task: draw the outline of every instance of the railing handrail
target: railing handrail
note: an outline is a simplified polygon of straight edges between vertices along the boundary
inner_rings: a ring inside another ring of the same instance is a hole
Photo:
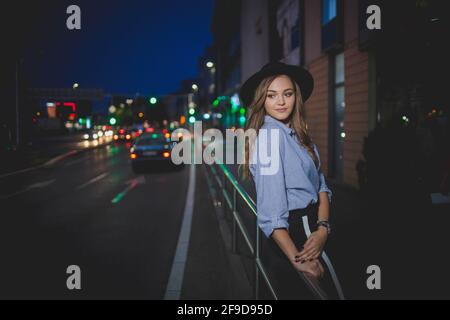
[[[243,200],[247,203],[252,212],[257,216],[256,204],[254,201],[242,187],[227,167],[223,164],[219,164],[217,165],[221,168],[225,175],[239,194]]]
[[[218,166],[222,171],[224,175],[247,205],[257,218],[257,210],[255,202],[243,188],[228,168],[222,163],[218,164]],[[259,258],[259,227],[256,223],[257,228],[256,251],[248,241],[248,233],[247,235],[245,229],[239,222],[239,227],[246,239],[247,244],[251,251],[255,253],[256,262],[257,268],[259,268],[271,292],[275,299],[278,299],[277,295]],[[300,276],[306,284],[309,290],[320,299],[326,299],[327,297],[319,285],[315,284],[305,275],[302,275],[299,271]],[[345,300],[344,295],[338,279],[330,260],[324,251],[322,256],[330,271],[340,299]],[[225,189],[223,185],[220,188]]]

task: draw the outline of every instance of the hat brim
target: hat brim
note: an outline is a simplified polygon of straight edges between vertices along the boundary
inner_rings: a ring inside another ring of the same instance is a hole
[[[283,64],[282,62],[264,67],[258,72],[249,78],[241,87],[239,95],[241,100],[246,107],[249,107],[253,101],[256,90],[259,85],[265,78],[276,75],[286,75],[288,76],[299,85],[303,102],[306,102],[312,94],[314,86],[314,80],[310,72],[299,66]]]

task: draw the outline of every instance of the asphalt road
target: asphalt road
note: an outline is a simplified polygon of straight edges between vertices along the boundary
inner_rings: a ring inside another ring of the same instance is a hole
[[[43,168],[0,179],[0,205],[1,209],[0,240],[1,263],[0,268],[0,298],[115,299],[164,299],[175,255],[184,214],[191,167],[173,168],[158,164],[151,167],[149,171],[139,175],[132,172],[128,157],[127,145],[111,145],[85,152],[65,160],[49,168]],[[183,298],[214,299],[225,299],[230,297],[229,272],[226,255],[219,234],[217,223],[207,189],[202,189],[205,184],[203,170],[196,170],[197,182],[194,194],[195,206],[191,229],[192,236],[180,294]],[[67,268],[72,265],[80,266],[81,273],[81,290],[68,290],[66,283],[68,277]]]

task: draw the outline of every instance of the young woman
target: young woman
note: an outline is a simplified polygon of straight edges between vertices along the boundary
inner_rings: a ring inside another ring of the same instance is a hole
[[[324,269],[319,259],[330,232],[329,209],[332,193],[327,186],[322,172],[319,154],[308,133],[304,115],[303,103],[307,100],[313,91],[314,81],[310,73],[301,67],[279,63],[272,63],[267,65],[245,82],[240,91],[241,101],[250,109],[246,129],[254,129],[258,136],[255,141],[246,143],[245,153],[244,176],[252,176],[256,186],[258,223],[265,235],[272,240],[298,271],[307,273],[317,278],[323,278]],[[255,144],[260,148],[263,143],[266,151],[275,150],[275,154],[271,154],[270,157],[278,156],[279,161],[278,169],[270,174],[263,174],[262,170],[265,166],[261,160],[252,161],[258,152],[251,153]],[[272,142],[271,133],[275,129],[278,133],[278,139]],[[261,138],[261,129],[266,129],[266,138]],[[306,230],[312,231],[308,238]],[[308,220],[308,226],[303,224]]]

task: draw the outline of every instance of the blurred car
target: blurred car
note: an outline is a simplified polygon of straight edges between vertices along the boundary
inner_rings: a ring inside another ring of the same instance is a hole
[[[85,133],[83,135],[83,139],[86,141],[94,141],[98,139],[99,137],[99,135],[97,131],[95,130],[87,130],[89,131],[85,131]]]
[[[119,129],[114,135],[113,137],[114,141],[119,142],[129,142],[131,141],[133,137],[131,131],[123,129]]]
[[[139,137],[143,132],[143,130],[138,128],[133,128],[131,131],[132,138],[135,139]]]
[[[131,147],[130,151],[130,155],[132,166],[133,172],[139,172],[145,165],[154,161],[164,162],[171,163],[171,152],[173,146],[169,138],[167,138],[165,134],[161,132],[156,132],[152,133],[144,133],[137,139],[135,144]]]

